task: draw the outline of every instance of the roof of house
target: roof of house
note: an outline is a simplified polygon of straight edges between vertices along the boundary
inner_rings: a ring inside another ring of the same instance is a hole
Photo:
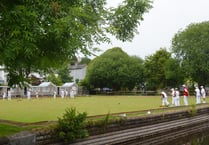
[[[28,75],[30,76],[28,77],[33,77],[41,79],[45,78],[44,77],[44,76],[38,73],[32,73]]]
[[[51,82],[43,82],[38,86],[41,87],[47,87],[51,85],[55,87],[57,86],[55,85]]]
[[[72,65],[70,66],[70,70],[74,70],[86,68],[85,67],[88,65],[84,64],[80,64],[78,65]]]
[[[61,86],[66,87],[70,87],[74,85],[76,85],[76,83],[74,82],[69,82],[64,84]]]

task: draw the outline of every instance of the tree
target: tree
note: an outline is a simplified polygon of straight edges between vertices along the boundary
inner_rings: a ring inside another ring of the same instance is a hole
[[[46,80],[53,83],[54,84],[58,86],[61,86],[63,83],[60,77],[55,75],[54,73],[50,73],[47,77]]]
[[[183,71],[180,66],[180,64],[178,60],[174,58],[171,58],[167,60],[164,67],[165,74],[165,78],[167,81],[167,86],[174,87],[178,87],[179,85],[184,83],[184,75]]]
[[[88,66],[85,81],[91,89],[92,88],[102,88],[106,87],[111,88],[117,91],[120,90],[128,88],[130,90],[132,89],[138,84],[142,81],[143,75],[143,67],[141,59],[135,57],[131,57],[129,56],[124,52],[123,52],[121,48],[116,47],[108,50],[101,55],[91,61]]]
[[[72,82],[73,80],[73,78],[70,74],[69,65],[67,64],[63,64],[62,68],[60,68],[56,70],[50,72],[47,77],[47,81],[50,81],[57,85],[61,85],[67,82]]]
[[[64,63],[69,61],[77,52],[81,52],[87,55],[91,54],[93,43],[109,42],[109,40],[106,36],[106,32],[113,34],[119,39],[123,41],[132,39],[136,31],[137,26],[143,18],[142,15],[151,8],[151,0],[124,0],[124,4],[118,7],[119,8],[109,9],[105,8],[106,0],[58,0],[54,1],[48,0],[19,0],[15,1],[9,0],[1,0],[0,5],[0,38],[1,36],[0,45],[0,65],[4,65],[5,69],[8,73],[8,82],[9,86],[16,85],[23,86],[30,80],[26,79],[31,72],[46,72],[54,68],[60,67]]]
[[[150,4],[153,2],[149,0],[126,0],[122,3],[124,3],[124,5],[120,5],[119,7],[115,9],[111,9],[111,13],[109,18],[108,16],[108,18],[110,26],[108,29],[109,32],[114,35],[120,40],[125,41],[129,40],[129,41],[133,39],[134,35],[134,33],[137,33],[137,27],[143,19],[143,13],[148,12],[149,9],[153,7]]]
[[[145,78],[146,84],[147,89],[154,90],[161,88],[163,88],[167,86],[167,80],[165,74],[165,67],[167,62],[171,57],[171,53],[167,52],[165,48],[161,48],[161,49],[156,52],[156,53],[152,55],[147,57],[145,60],[144,66],[145,68]]]
[[[131,90],[135,87],[137,87],[135,86],[139,87],[139,84],[144,84],[145,79],[144,75],[145,77],[144,72],[144,60],[142,58],[135,56],[131,56],[130,59],[130,61],[128,62],[130,66],[129,71],[128,69],[130,77],[129,80],[130,78],[130,82],[126,82],[129,84],[128,89]],[[136,81],[133,81],[134,80]]]
[[[79,64],[86,64],[86,65],[90,63],[91,59],[87,57],[83,57],[82,59],[81,57],[81,60]]]
[[[180,31],[176,33],[172,40],[172,50],[175,55],[175,56],[180,62],[183,73],[186,78],[191,78],[192,80],[201,84],[208,84],[209,82],[209,77],[208,79],[209,71],[209,62],[208,64],[209,56],[209,40],[208,42],[209,34],[209,21],[206,22],[191,24],[184,30]]]
[[[58,75],[60,78],[62,82],[62,83],[71,82],[73,81],[73,77],[70,75],[70,71],[68,65],[64,66],[60,69],[58,71]]]

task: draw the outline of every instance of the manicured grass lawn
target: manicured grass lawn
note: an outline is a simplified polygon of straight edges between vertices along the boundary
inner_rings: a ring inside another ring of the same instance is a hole
[[[0,100],[0,119],[4,120],[8,120],[22,122],[28,122],[51,121],[56,121],[58,117],[62,117],[62,115],[65,111],[66,108],[75,107],[78,112],[87,112],[88,116],[105,114],[110,113],[114,113],[134,111],[144,110],[151,109],[159,108],[161,104],[160,96],[90,96],[86,97],[77,97],[74,99],[65,98],[65,99],[58,98],[54,100],[53,98],[38,98],[40,99],[32,98],[31,100],[23,99],[14,99],[10,101],[4,100]],[[189,104],[194,104],[194,97],[189,97]],[[181,100],[181,104],[183,104],[183,100]],[[170,99],[169,100],[171,103]]]

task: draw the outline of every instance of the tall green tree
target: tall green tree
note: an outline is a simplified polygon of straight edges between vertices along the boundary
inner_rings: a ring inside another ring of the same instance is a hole
[[[151,90],[155,90],[157,89],[166,87],[168,84],[165,74],[165,67],[167,62],[171,57],[171,53],[170,53],[164,48],[159,49],[156,53],[152,55],[147,57],[145,60],[144,66],[145,68],[145,75],[146,85],[147,89]]]
[[[4,65],[5,69],[8,73],[8,82],[10,86],[15,85],[24,86],[24,82],[30,81],[26,78],[32,71],[41,72],[46,72],[51,69],[60,67],[63,63],[68,62],[77,52],[81,52],[87,55],[91,54],[93,43],[110,42],[106,35],[107,32],[112,34],[122,41],[131,40],[136,32],[137,25],[143,20],[143,14],[148,11],[151,7],[152,2],[149,0],[124,0],[123,4],[117,8],[107,9],[106,7],[106,0],[58,0],[54,1],[48,0],[18,0],[14,1],[10,0],[0,0],[0,38],[1,36],[0,45],[0,65]]]
[[[46,78],[47,81],[51,82],[56,85],[59,86],[61,86],[63,83],[60,77],[61,76],[57,76],[53,73],[52,73],[48,74],[48,76]]]
[[[175,56],[180,62],[183,73],[185,77],[190,78],[194,81],[199,83],[200,84],[208,84],[209,82],[209,77],[208,79],[209,71],[209,62],[208,64],[209,56],[209,40],[208,42],[209,34],[209,21],[204,22],[191,24],[184,30],[180,31],[176,33],[172,40],[172,51],[174,52]]]
[[[90,87],[91,88],[102,88],[106,87],[111,88],[115,90],[120,90],[128,88],[130,90],[134,88],[137,85],[143,80],[143,67],[142,60],[138,58],[129,56],[124,52],[123,52],[121,48],[116,47],[108,50],[101,55],[91,61],[88,66],[85,81]]]
[[[60,68],[56,70],[54,70],[47,74],[47,76],[46,80],[51,82],[55,84],[56,85],[60,85],[58,86],[62,85],[67,82],[71,82],[73,81],[73,77],[70,75],[70,71],[69,66],[68,64],[63,64],[62,68]]]
[[[62,82],[62,83],[71,82],[73,81],[73,77],[70,75],[70,71],[68,65],[64,66],[60,69],[58,71],[58,75],[60,78]]]
[[[80,59],[82,60],[78,63],[81,64],[86,64],[86,65],[90,63],[91,59],[87,57],[84,57]]]
[[[179,60],[178,60],[175,58],[171,58],[167,60],[164,67],[165,77],[165,78],[167,81],[167,86],[172,87],[177,87],[184,83],[185,81],[185,80],[184,76],[183,71],[180,65]]]

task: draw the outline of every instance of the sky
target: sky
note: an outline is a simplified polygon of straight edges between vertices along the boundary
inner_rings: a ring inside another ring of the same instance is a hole
[[[209,20],[209,0],[153,0],[153,8],[149,12],[144,14],[144,19],[141,23],[138,28],[139,34],[135,36],[132,42],[126,42],[124,43],[115,39],[115,38],[111,36],[111,44],[104,43],[96,46],[103,50],[99,53],[96,54],[99,55],[108,49],[115,47],[121,47],[127,54],[131,56],[135,55],[140,57],[144,59],[144,58],[153,54],[161,48],[165,48],[169,51],[171,47],[171,43],[172,39],[176,33],[180,30],[184,30],[189,24],[193,23],[197,23]],[[116,7],[124,0],[107,0],[108,6]]]

